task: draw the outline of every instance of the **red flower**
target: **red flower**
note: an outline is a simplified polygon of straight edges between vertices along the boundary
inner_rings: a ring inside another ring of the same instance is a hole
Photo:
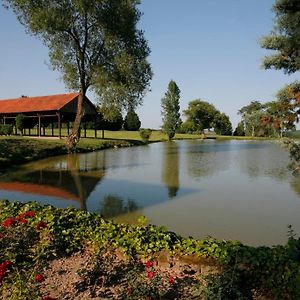
[[[42,274],[37,274],[35,277],[35,281],[39,283],[45,280],[44,279],[44,278]]]
[[[50,296],[46,295],[48,296],[45,296],[41,299],[44,300],[55,300],[57,299]]]
[[[146,268],[150,268],[153,267],[154,263],[152,261],[148,261],[145,265]]]
[[[0,264],[0,268],[5,268],[5,269],[10,267],[14,264],[10,261],[4,261],[4,262]]]
[[[147,273],[147,277],[150,279],[154,278],[155,274],[156,273],[152,271],[148,271]]]
[[[3,221],[2,226],[4,227],[8,227],[6,228],[10,227],[15,224],[16,221],[15,218],[10,217],[12,218],[7,218],[7,219]]]
[[[29,222],[25,219],[22,219],[18,221],[23,224],[24,224],[24,225],[28,223]]]
[[[175,281],[175,277],[174,277],[171,275],[169,275],[169,283],[172,285]]]
[[[34,217],[36,213],[33,211],[28,211],[24,213],[25,215],[25,217],[33,218]]]
[[[47,224],[43,221],[40,221],[36,226],[36,230],[38,230],[38,231],[42,229],[47,228]]]
[[[2,233],[0,233],[0,239],[4,237],[4,234]]]

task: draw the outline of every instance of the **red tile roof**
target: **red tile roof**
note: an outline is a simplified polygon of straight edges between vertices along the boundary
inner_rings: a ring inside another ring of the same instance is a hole
[[[23,113],[27,112],[48,111],[55,111],[59,110],[67,104],[75,99],[80,93],[70,93],[68,94],[62,94],[45,96],[31,97],[22,97],[15,99],[10,99],[0,100],[0,113]]]

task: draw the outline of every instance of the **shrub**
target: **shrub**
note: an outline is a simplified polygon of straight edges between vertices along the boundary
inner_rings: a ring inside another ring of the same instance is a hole
[[[9,124],[1,124],[0,127],[0,135],[11,135],[13,131],[13,126]]]
[[[151,129],[143,129],[143,128],[139,130],[140,138],[141,136],[142,140],[144,143],[148,143],[149,140],[152,133]]]
[[[22,114],[20,114],[16,116],[16,125],[17,129],[21,132],[21,135],[23,135],[23,131],[25,123],[25,116]]]

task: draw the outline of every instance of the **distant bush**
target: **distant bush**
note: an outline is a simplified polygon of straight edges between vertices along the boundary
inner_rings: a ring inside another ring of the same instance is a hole
[[[13,126],[9,124],[1,124],[0,127],[0,135],[11,135],[13,132]]]
[[[141,137],[143,142],[148,143],[149,140],[152,133],[151,129],[145,129],[143,128],[139,130],[140,137]]]

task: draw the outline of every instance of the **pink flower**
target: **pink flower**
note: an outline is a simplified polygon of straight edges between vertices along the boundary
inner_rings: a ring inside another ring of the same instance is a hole
[[[155,274],[156,273],[152,271],[148,271],[147,274],[147,278],[152,279],[154,278]]]
[[[35,277],[35,281],[39,283],[43,281],[44,281],[44,276],[41,274],[37,274]]]

